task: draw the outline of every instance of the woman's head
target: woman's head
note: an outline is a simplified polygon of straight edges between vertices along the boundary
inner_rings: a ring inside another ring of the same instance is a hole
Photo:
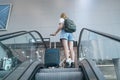
[[[60,18],[65,18],[63,19],[67,18],[67,15],[65,13],[61,13]]]

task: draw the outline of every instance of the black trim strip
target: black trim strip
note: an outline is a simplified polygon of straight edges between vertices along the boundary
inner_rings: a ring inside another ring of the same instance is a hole
[[[85,79],[90,80],[105,80],[104,76],[101,72],[98,67],[97,68],[95,64],[92,60],[88,59],[83,59],[83,60],[79,62],[79,66],[81,67],[83,68],[81,68],[85,76],[84,75]]]
[[[92,60],[88,59],[90,60],[86,59],[87,64],[88,63],[92,70],[97,79],[98,80],[105,80],[105,78],[104,78],[102,73],[101,72],[95,65]],[[99,73],[99,74],[98,75],[98,73]]]
[[[16,31],[18,32],[9,33],[1,35],[0,34],[0,39],[2,37],[11,35],[19,33],[28,32],[26,31]]]

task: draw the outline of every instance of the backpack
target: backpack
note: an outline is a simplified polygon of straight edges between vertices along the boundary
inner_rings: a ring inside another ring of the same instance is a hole
[[[62,28],[66,31],[64,32],[72,33],[76,31],[76,26],[72,20],[68,18],[66,19],[65,19],[64,23],[64,27]]]

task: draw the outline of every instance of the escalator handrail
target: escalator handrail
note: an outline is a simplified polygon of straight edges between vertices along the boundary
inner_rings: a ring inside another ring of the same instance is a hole
[[[17,34],[10,36],[5,37],[0,39],[0,41],[6,40],[12,38],[16,37],[26,34],[32,35],[31,36],[36,42],[36,38],[29,32],[25,32],[23,33]]]
[[[35,41],[36,41],[35,37],[29,32],[26,32],[22,33],[14,35],[8,36],[4,38],[1,38],[0,41],[2,41],[12,38],[20,36],[26,34],[30,34]]]
[[[89,80],[90,78],[90,80],[94,78],[96,80],[105,80],[104,76],[99,69],[99,67],[98,69],[94,62],[90,59],[86,59],[82,60],[79,64],[79,66],[81,66],[83,70],[83,73],[87,76],[85,77]],[[90,68],[91,69],[87,71],[86,70],[88,69]],[[88,64],[88,66],[85,65]],[[90,72],[91,71],[93,72]],[[88,67],[89,67],[89,68],[88,68]]]
[[[2,37],[11,35],[19,33],[28,32],[26,31],[16,31],[18,32],[14,32],[5,34],[0,35],[0,39]]]
[[[8,36],[4,38],[0,39],[0,41],[6,40],[11,38],[20,36],[26,34],[30,34],[35,41],[36,41],[36,38],[34,36],[31,32],[34,32],[38,34],[42,41],[44,45],[45,49],[47,49],[47,47],[41,34],[37,31],[35,30],[31,30],[33,31],[27,31],[26,33],[26,31],[23,33],[17,34],[12,36]]]
[[[34,32],[38,34],[44,45],[45,49],[47,49],[47,47],[43,37],[42,36],[38,31],[34,30],[33,30],[29,32]]]
[[[97,80],[105,80],[104,76],[99,69],[100,68],[96,68],[98,67],[93,63],[93,61],[89,59],[90,60],[86,59],[86,61],[89,65],[94,73],[95,77],[96,75]]]
[[[114,40],[118,42],[120,42],[120,37],[106,33],[100,32],[98,31],[85,28],[82,28],[82,31],[81,29],[78,42],[77,49],[77,59],[79,59],[79,55],[80,51],[79,52],[79,47],[81,43],[82,33],[83,35],[84,30],[86,30],[97,34],[108,38]]]
[[[34,80],[32,79],[38,71],[39,69],[44,68],[44,64],[42,62],[38,61],[33,61],[35,62],[31,64],[29,68],[24,72],[26,73],[22,73],[24,74],[18,79],[21,80]]]

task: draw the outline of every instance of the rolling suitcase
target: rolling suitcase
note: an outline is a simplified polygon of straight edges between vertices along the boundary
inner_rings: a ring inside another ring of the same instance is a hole
[[[49,39],[50,44],[50,48],[46,49],[45,52],[45,57],[44,55],[45,63],[45,67],[59,67],[60,59],[60,53],[59,49],[56,48],[56,42],[54,42],[54,48],[51,48],[51,41]]]

